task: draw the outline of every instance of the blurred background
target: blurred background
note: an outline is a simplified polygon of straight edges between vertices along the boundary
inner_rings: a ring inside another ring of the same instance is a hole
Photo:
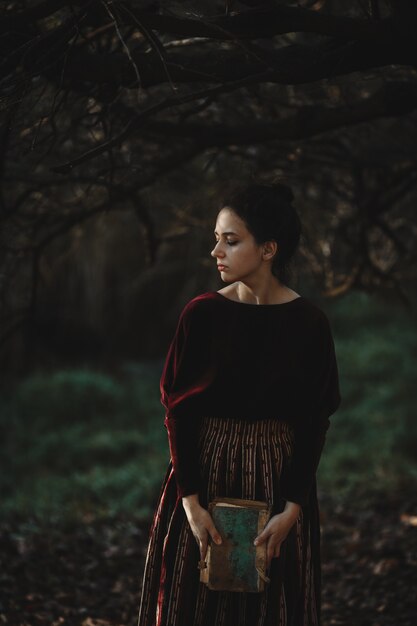
[[[223,287],[210,252],[220,193],[226,184],[252,179],[282,180],[292,187],[303,226],[302,242],[293,265],[291,287],[320,306],[329,317],[335,341],[343,403],[332,419],[318,473],[319,494],[329,529],[327,546],[346,563],[360,567],[361,531],[380,510],[394,500],[391,532],[415,533],[417,472],[416,299],[417,169],[416,8],[413,2],[327,0],[296,2],[171,2],[27,1],[10,1],[0,11],[2,61],[1,70],[0,435],[2,545],[12,573],[2,575],[8,598],[0,607],[0,615],[25,617],[27,623],[79,623],[84,625],[133,623],[147,533],[170,456],[158,386],[164,360],[182,307],[197,294]],[[327,623],[354,624],[361,605],[365,624],[411,624],[410,593],[404,585],[404,602],[391,597],[395,572],[414,572],[408,533],[400,552],[371,558],[374,576],[392,575],[385,600],[360,596],[365,572],[346,590],[327,598]],[[80,564],[94,575],[113,565],[107,581],[70,601],[45,600],[50,590],[69,580],[76,586]],[[48,586],[33,593],[47,553]],[[363,518],[345,518],[366,503],[372,508]],[[50,563],[54,554],[65,554],[65,572]],[[109,621],[104,622],[103,610],[90,604],[99,594]],[[334,530],[337,516],[345,525],[339,534]],[[103,589],[113,592],[111,603]]]
[[[181,309],[194,295],[223,287],[210,251],[214,245],[215,212],[208,216],[207,195],[200,189],[202,199],[185,208],[179,197],[177,208],[185,213],[179,218],[172,217],[171,233],[177,229],[178,235],[165,245],[151,267],[144,262],[144,246],[133,215],[100,217],[64,238],[45,262],[45,276],[38,285],[38,305],[35,318],[9,341],[8,366],[4,369],[1,400],[2,456],[2,514],[38,515],[47,518],[95,516],[123,512],[147,518],[151,513],[170,456],[159,389],[163,363]],[[415,304],[408,306],[392,292],[372,293],[354,289],[335,297],[323,296],[323,283],[308,270],[308,253],[299,254],[290,286],[319,305],[329,317],[334,334],[343,402],[332,420],[318,474],[320,487],[337,496],[355,492],[361,486],[367,490],[394,491],[415,485],[417,473],[417,428],[414,414],[417,398],[414,367],[417,350]],[[305,224],[317,208],[313,203],[306,207],[301,200],[297,205]],[[316,245],[325,249],[329,243],[316,222]],[[337,214],[337,204],[328,210]]]

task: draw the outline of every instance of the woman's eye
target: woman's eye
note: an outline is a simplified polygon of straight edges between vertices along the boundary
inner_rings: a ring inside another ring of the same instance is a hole
[[[237,241],[226,240],[226,243],[231,246],[235,245],[239,242]],[[219,239],[215,239],[215,243],[216,245],[218,244],[220,240]]]

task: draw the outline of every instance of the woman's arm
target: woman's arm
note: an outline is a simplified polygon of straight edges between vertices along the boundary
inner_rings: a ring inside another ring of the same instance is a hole
[[[300,504],[296,503],[297,502],[286,501],[286,504],[283,512],[286,513],[289,519],[293,519],[294,521],[298,518],[301,508],[302,508]]]
[[[160,381],[161,401],[166,410],[164,424],[167,430],[171,458],[177,485],[178,496],[182,497],[197,493],[200,487],[200,477],[198,451],[198,441],[200,425],[201,395],[210,384],[214,375],[211,359],[210,326],[210,310],[207,306],[207,302],[192,300],[184,308],[180,316],[175,334],[168,351]]]
[[[341,401],[337,364],[334,343],[329,322],[325,314],[321,310],[315,323],[305,350],[306,376],[306,402],[305,412],[294,426],[294,448],[289,467],[285,468],[282,484],[282,495],[288,501],[297,503],[303,506],[307,504],[325,442],[327,431],[330,425],[329,416],[333,414],[339,406]]]

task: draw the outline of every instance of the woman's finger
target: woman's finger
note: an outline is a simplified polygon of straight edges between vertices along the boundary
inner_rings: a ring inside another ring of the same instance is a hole
[[[204,529],[200,536],[200,541],[199,545],[200,549],[200,554],[201,560],[205,560],[206,555],[207,551],[208,539],[208,534],[206,530]]]
[[[267,566],[269,567],[273,558],[279,557],[280,553],[280,549],[282,541],[278,540],[278,542],[276,536],[272,535],[271,535],[268,542],[267,547]]]
[[[273,539],[273,536],[270,536],[267,545],[267,559],[268,563],[270,563],[274,555],[275,547]]]
[[[208,531],[212,539],[215,543],[219,545],[222,543],[222,539],[220,534],[214,525],[215,524],[211,521],[208,525]]]

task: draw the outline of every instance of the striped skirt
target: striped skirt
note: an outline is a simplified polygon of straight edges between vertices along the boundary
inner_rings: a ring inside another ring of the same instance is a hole
[[[319,511],[315,480],[307,506],[301,507],[299,516],[281,545],[279,557],[273,558],[268,574],[270,581],[263,593],[250,593],[209,590],[199,579],[197,564],[200,558],[199,548],[190,528],[181,500],[177,495],[175,478],[170,461],[163,483],[151,527],[142,583],[138,622],[138,626],[315,626],[320,624],[320,604],[321,582]],[[202,420],[199,443],[199,457],[202,486],[199,496],[200,504],[206,508],[212,497],[219,496],[264,500],[273,505],[272,516],[284,510],[285,501],[280,494],[280,475],[293,454],[293,428],[286,422],[269,419],[251,421],[206,417]]]

